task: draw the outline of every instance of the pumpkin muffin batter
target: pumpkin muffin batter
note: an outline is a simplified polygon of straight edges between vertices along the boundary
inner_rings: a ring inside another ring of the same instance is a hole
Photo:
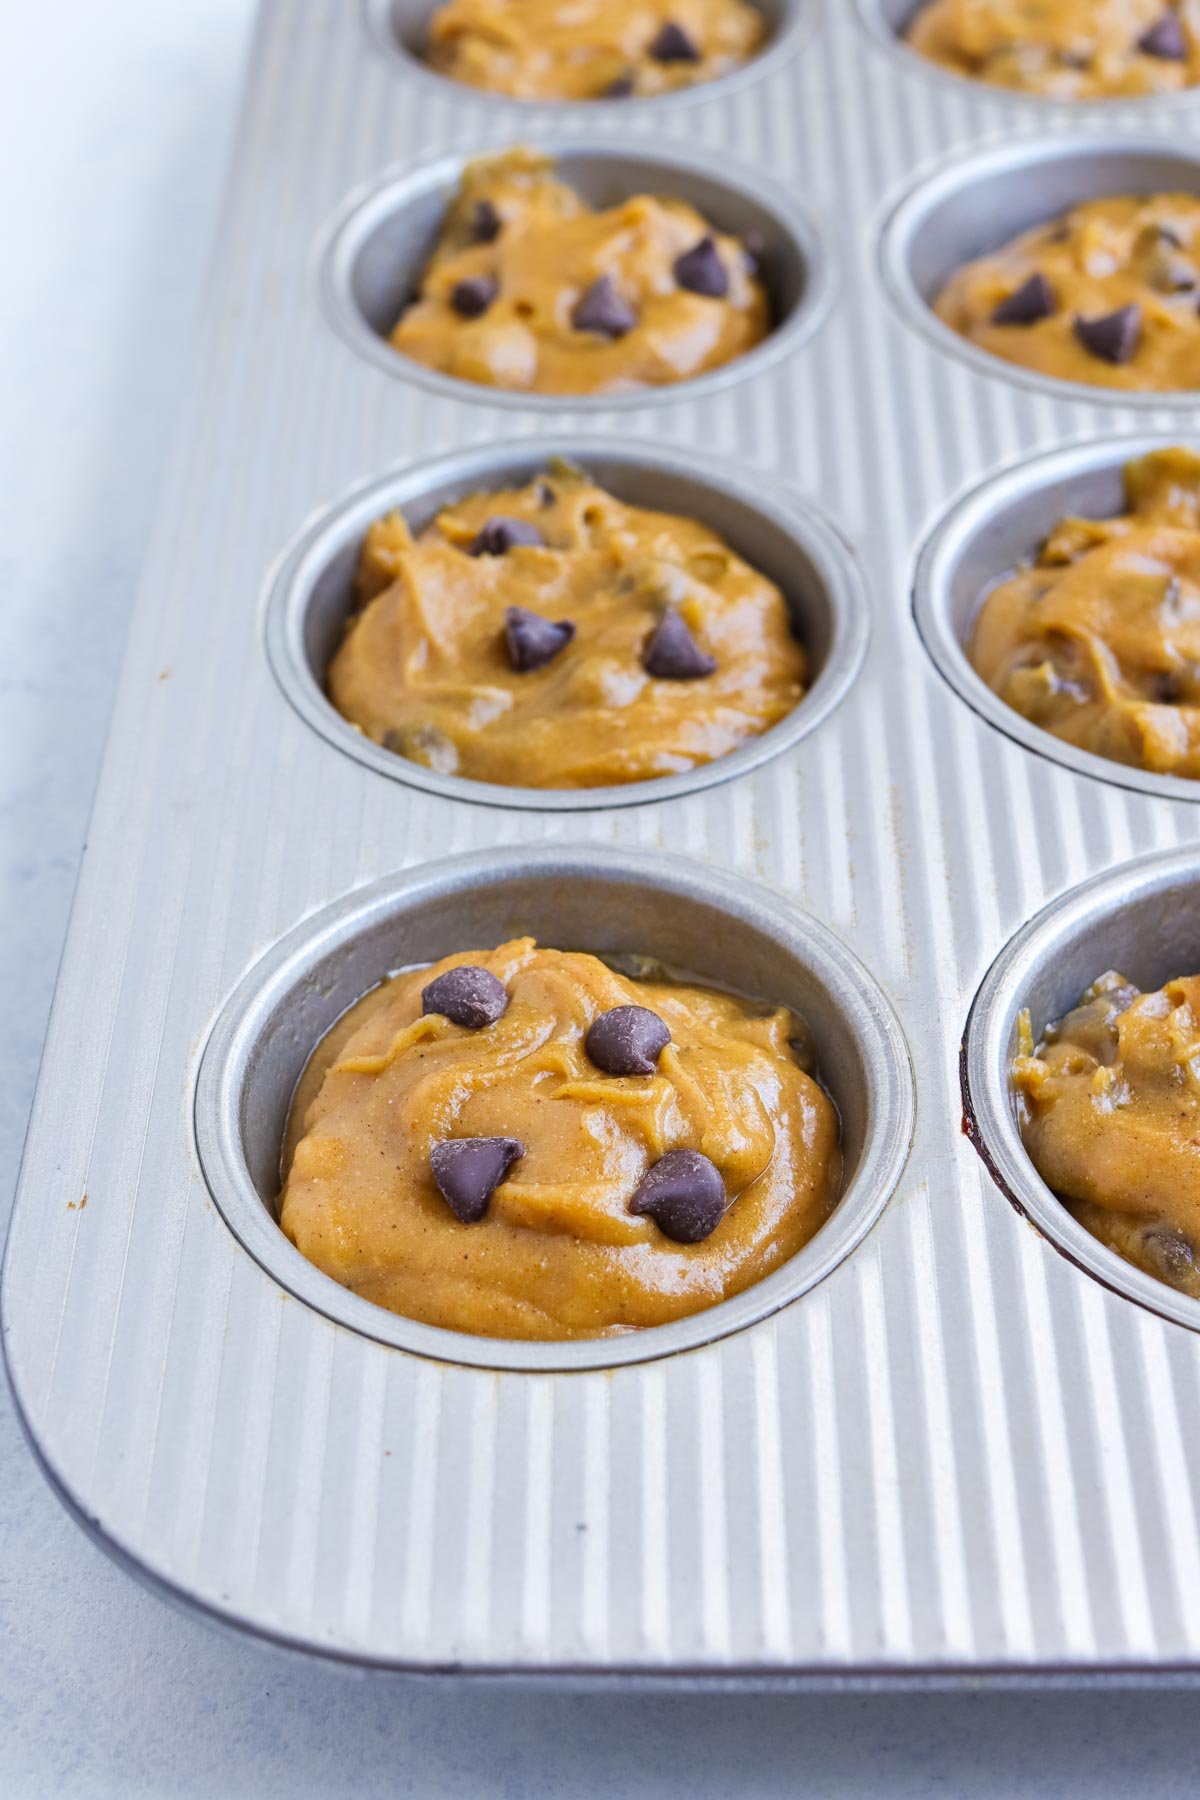
[[[778,587],[743,561],[704,523],[623,504],[568,465],[556,464],[541,478],[518,490],[472,494],[444,510],[414,539],[397,512],[374,524],[367,535],[356,580],[359,604],[327,674],[334,706],[373,741],[440,773],[533,788],[588,788],[676,774],[721,757],[780,721],[800,699],[806,687],[806,653],[792,635],[788,607]]]
[[[986,83],[1060,99],[1091,99],[1175,91],[1200,83],[1200,7],[1195,0],[927,0],[903,34],[912,49],[954,73]]]
[[[653,96],[710,82],[745,63],[761,49],[766,35],[764,16],[745,0],[446,0],[430,21],[428,61],[440,73],[473,86],[523,100],[584,100]]]
[[[1140,391],[1169,392],[1200,388],[1200,195],[1173,193],[1150,196],[1121,196],[1084,202],[1060,219],[1031,230],[1003,248],[964,265],[951,278],[935,302],[936,314],[953,330],[996,357],[1063,380]]]
[[[1119,973],[1110,970],[1085,991],[1074,1011],[1046,1030],[1044,1041],[1033,1050],[1028,1015],[1022,1016],[1020,1052],[1013,1069],[1025,1144],[1039,1173],[1085,1227],[1126,1260],[1180,1290],[1200,1299],[1200,976],[1169,980],[1160,991],[1144,993]]]
[[[815,1078],[807,1030],[792,1013],[672,979],[642,959],[613,959],[654,973],[635,980],[594,956],[542,948],[525,938],[395,975],[353,1007],[319,1044],[298,1086],[284,1149],[280,1225],[304,1255],[341,1284],[393,1312],[454,1330],[505,1338],[558,1339],[613,1335],[686,1317],[750,1286],[791,1257],[820,1228],[838,1197],[840,1158],[837,1112]]]
[[[1017,712],[1057,737],[1103,757],[1163,774],[1200,778],[1200,456],[1179,448],[1155,452],[1127,465],[1125,475],[1127,513],[1103,520],[1064,518],[1050,532],[1032,565],[1001,581],[985,598],[973,632],[969,659],[986,682]]]
[[[680,200],[639,195],[598,212],[554,174],[550,158],[520,148],[468,164],[414,300],[405,308],[389,339],[400,353],[461,380],[507,389],[554,394],[617,394],[679,382],[724,364],[754,347],[770,330],[769,303],[753,254],[735,238],[714,231],[696,209]]]

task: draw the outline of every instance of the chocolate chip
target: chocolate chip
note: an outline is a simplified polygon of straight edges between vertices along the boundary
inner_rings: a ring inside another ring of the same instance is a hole
[[[701,650],[682,616],[670,608],[663,616],[644,649],[642,661],[647,673],[657,679],[680,680],[700,679],[711,675],[717,668],[716,659]]]
[[[718,298],[727,295],[729,286],[728,275],[711,233],[701,239],[693,248],[676,259],[673,272],[679,287],[702,296]]]
[[[1036,272],[998,304],[992,315],[992,323],[1000,325],[1028,326],[1052,315],[1056,309],[1056,298],[1051,285],[1043,274]]]
[[[422,1010],[424,1014],[439,1014],[468,1029],[477,1030],[494,1023],[504,1014],[508,1004],[508,994],[503,984],[489,971],[478,965],[458,965],[437,976],[422,992]]]
[[[1112,364],[1124,364],[1130,360],[1138,347],[1141,331],[1141,307],[1136,304],[1130,304],[1109,314],[1087,319],[1078,316],[1074,322],[1075,334],[1082,345],[1093,355]]]
[[[650,57],[659,63],[686,62],[694,63],[701,60],[700,51],[686,31],[678,23],[667,21],[647,49]]]
[[[499,289],[498,281],[493,276],[478,276],[464,279],[456,284],[451,291],[450,300],[453,308],[461,317],[476,318],[486,313],[495,299]]]
[[[498,237],[503,227],[503,220],[492,202],[485,198],[477,201],[473,209],[471,227],[474,240],[479,243],[491,243]]]
[[[670,1041],[670,1031],[660,1017],[648,1009],[637,1005],[622,1005],[603,1012],[591,1024],[585,1040],[586,1052],[591,1061],[604,1072],[617,1076],[653,1074],[661,1052]]]
[[[668,1152],[650,1167],[630,1200],[628,1210],[635,1215],[647,1215],[653,1218],[662,1233],[676,1242],[696,1243],[710,1236],[720,1222],[725,1210],[726,1198],[722,1177],[712,1161],[697,1151],[680,1149]]]
[[[530,523],[522,520],[503,516],[495,516],[488,519],[480,531],[467,547],[467,554],[474,556],[486,555],[499,557],[515,546],[539,546],[544,544],[544,539],[540,531]]]
[[[483,1217],[492,1194],[505,1178],[511,1166],[525,1154],[525,1147],[519,1140],[501,1137],[478,1137],[443,1141],[433,1146],[430,1153],[430,1167],[437,1186],[460,1222],[471,1225]]]
[[[630,73],[625,73],[611,81],[603,91],[603,98],[616,99],[627,98],[634,93],[634,76]]]
[[[591,331],[614,338],[622,337],[637,324],[637,314],[617,290],[611,276],[605,274],[592,283],[582,295],[572,312],[571,321],[574,328],[583,331]]]
[[[504,629],[508,655],[512,668],[518,672],[529,672],[546,665],[561,653],[576,634],[576,626],[570,621],[550,621],[517,605],[506,608]]]
[[[1143,1235],[1143,1244],[1147,1259],[1158,1278],[1177,1286],[1196,1273],[1196,1248],[1184,1234],[1173,1228],[1165,1226],[1156,1226],[1146,1230]]]
[[[1186,61],[1188,56],[1188,45],[1178,14],[1173,10],[1169,10],[1138,39],[1138,48],[1146,55],[1163,60]]]

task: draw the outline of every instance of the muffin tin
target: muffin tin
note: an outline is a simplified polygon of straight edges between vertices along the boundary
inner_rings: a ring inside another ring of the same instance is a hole
[[[4,1270],[7,1367],[31,1441],[56,1490],[112,1556],[212,1620],[357,1665],[528,1677],[826,1684],[1191,1675],[1200,1667],[1200,1470],[1189,1426],[1200,1398],[1196,1312],[1085,1241],[1032,1174],[1014,1128],[1004,1068],[1018,1005],[1046,1014],[1144,918],[1151,977],[1192,953],[1199,881],[1191,790],[1077,758],[984,703],[960,653],[975,577],[1031,545],[1064,499],[1108,507],[1126,456],[1188,433],[1186,408],[1046,384],[965,355],[928,318],[929,261],[1056,200],[1060,176],[1200,166],[1200,98],[1070,110],[928,76],[910,54],[871,48],[868,3],[784,6],[774,48],[734,78],[676,99],[576,108],[502,104],[418,70],[392,33],[427,9],[267,0],[190,403],[137,609],[53,1015]],[[842,1116],[851,1168],[842,1203],[800,1258],[733,1303],[644,1338],[546,1349],[455,1340],[373,1311],[300,1261],[269,1213],[273,1159],[291,1082],[324,1025],[389,967],[529,927],[599,948],[645,948],[807,1012]],[[440,496],[533,468],[564,450],[619,490],[706,513],[786,588],[818,672],[795,716],[725,764],[636,790],[554,796],[440,780],[356,741],[320,690],[361,530],[398,501],[417,521]],[[779,328],[761,350],[710,379],[618,402],[531,401],[430,377],[387,349],[380,336],[463,156],[512,140],[547,144],[583,181],[676,183],[735,229],[769,225]],[[965,1120],[958,1052],[968,1013]]]

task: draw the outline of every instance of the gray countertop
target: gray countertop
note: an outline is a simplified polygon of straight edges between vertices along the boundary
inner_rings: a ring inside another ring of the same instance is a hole
[[[1173,1795],[1194,1793],[1196,1696],[1186,1693],[987,1693],[791,1696],[570,1694],[361,1678],[223,1638],[145,1593],[87,1542],[43,1484],[4,1393],[0,1415],[0,1791],[12,1796],[305,1795],[690,1796],[817,1794]],[[6,424],[0,492],[0,889],[0,1209],[10,1199],[131,597],[169,440],[219,201],[252,0],[179,0],[153,9],[140,0],[63,0],[56,8],[9,8],[0,89],[9,262],[0,293],[0,380]]]

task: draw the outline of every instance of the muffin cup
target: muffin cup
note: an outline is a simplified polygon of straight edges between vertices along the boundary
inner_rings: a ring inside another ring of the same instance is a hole
[[[1129,461],[1180,442],[1177,436],[1136,436],[1082,442],[1023,459],[992,474],[957,500],[934,528],[919,553],[913,585],[913,612],[924,644],[941,675],[975,712],[1026,748],[1078,774],[1166,800],[1200,802],[1200,780],[1152,772],[1123,764],[1070,744],[1023,717],[984,681],[969,661],[968,646],[987,589],[1034,554],[1051,528],[1067,514],[1103,519],[1124,509],[1123,468]]]
[[[591,1369],[634,1363],[695,1347],[752,1324],[807,1292],[858,1245],[881,1213],[905,1163],[913,1126],[912,1076],[904,1040],[890,1005],[862,966],[828,930],[777,896],[717,870],[676,858],[584,846],[475,852],[368,884],[299,924],[249,971],[222,1009],[203,1054],[196,1091],[195,1125],[200,1158],[209,1187],[230,1229],[270,1275],[297,1298],[352,1330],[392,1346],[471,1366],[533,1371]],[[815,1037],[821,1080],[840,1111],[844,1168],[841,1198],[819,1233],[787,1263],[741,1294],[683,1320],[619,1337],[544,1343],[476,1337],[404,1319],[349,1292],[306,1260],[281,1232],[275,1216],[280,1150],[292,1095],[311,1051],[341,1013],[389,972],[477,945],[491,946],[521,932],[562,949],[648,953],[709,983],[791,1007],[804,1016]]]
[[[580,106],[603,117],[619,118],[630,110],[651,106],[656,110],[687,105],[710,98],[723,98],[742,86],[776,72],[802,47],[815,25],[818,11],[817,0],[751,0],[765,19],[769,33],[762,51],[744,65],[715,80],[656,96],[632,96],[617,100],[527,100],[490,92],[458,82],[431,67],[425,60],[428,23],[440,0],[363,0],[365,25],[379,48],[402,75],[434,86],[443,100],[452,92],[473,103],[514,107],[525,112],[538,107],[575,109]]]
[[[965,158],[960,151],[918,176],[892,208],[883,225],[879,264],[886,288],[903,317],[931,342],[981,373],[1060,399],[1154,411],[1195,411],[1200,404],[1200,391],[1145,392],[1070,381],[1029,370],[986,352],[942,322],[933,310],[938,294],[958,268],[1011,242],[1015,237],[1085,201],[1109,196],[1176,191],[1200,195],[1200,152],[1168,139],[1134,136],[1060,134],[1002,143]]]
[[[615,139],[550,136],[533,142],[554,159],[555,173],[597,208],[610,207],[639,192],[690,202],[718,231],[741,236],[754,232],[762,244],[761,271],[771,301],[773,324],[768,336],[754,348],[713,370],[672,384],[615,394],[542,394],[473,383],[431,368],[391,347],[387,336],[416,287],[432,252],[447,206],[457,191],[467,161],[511,147],[511,139],[393,169],[351,195],[323,233],[318,252],[318,287],[326,317],[349,346],[384,373],[415,382],[446,398],[540,411],[609,411],[696,399],[759,373],[803,343],[815,331],[829,308],[834,282],[828,250],[814,221],[788,192],[750,170],[725,162],[715,171],[711,158],[659,144],[630,147]]]
[[[965,1131],[1003,1193],[1065,1256],[1103,1284],[1177,1323],[1200,1330],[1200,1301],[1179,1292],[1122,1259],[1083,1227],[1040,1177],[1022,1141],[1011,1077],[1020,1011],[1028,1009],[1035,1042],[1048,1024],[1070,1011],[1090,982],[1113,967],[1150,992],[1169,979],[1200,968],[1200,849],[1155,854],[1089,880],[1051,903],[1013,938],[990,969],[973,1002],[967,1022],[961,1060]]]
[[[921,9],[925,0],[854,0],[858,16],[869,37],[900,67],[956,91],[961,100],[967,93],[974,102],[1071,112],[1077,109],[1094,114],[1120,108],[1123,114],[1132,109],[1159,114],[1164,107],[1177,107],[1195,101],[1200,92],[1196,87],[1140,96],[1104,96],[1076,100],[1012,89],[996,84],[971,79],[936,63],[914,50],[904,41],[903,32]]]
[[[786,494],[745,487],[702,458],[618,440],[573,436],[472,448],[405,468],[359,487],[313,521],[281,556],[268,585],[265,634],[271,665],[288,699],[305,720],[331,743],[379,773],[448,798],[528,810],[572,811],[638,804],[681,796],[739,776],[799,743],[823,721],[843,697],[861,664],[869,632],[866,596],[854,557],[834,527],[813,509]],[[781,587],[809,658],[811,684],[797,706],[778,724],[726,756],[679,775],[607,787],[571,790],[512,787],[437,773],[373,743],[336,711],[324,692],[325,674],[351,609],[354,569],[369,524],[397,506],[417,531],[452,500],[473,491],[522,484],[541,473],[555,456],[578,460],[602,487],[635,504],[702,518],[725,537],[735,551]]]

